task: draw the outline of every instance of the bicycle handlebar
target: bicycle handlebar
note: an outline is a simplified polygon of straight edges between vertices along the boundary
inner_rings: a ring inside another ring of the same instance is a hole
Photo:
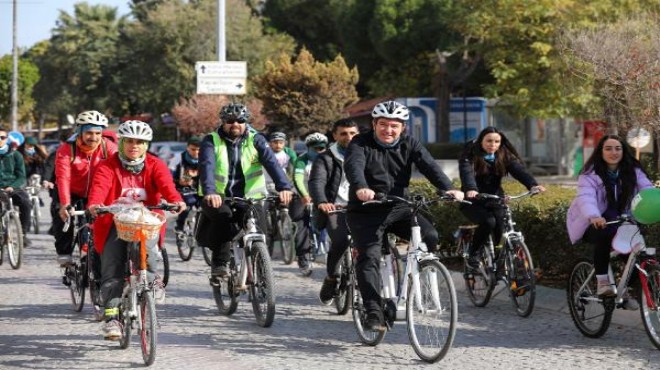
[[[449,194],[443,192],[439,194],[439,199],[427,199],[421,195],[415,195],[408,197],[411,199],[408,199],[394,195],[388,195],[380,193],[377,193],[374,199],[369,201],[363,202],[363,205],[374,204],[384,204],[388,203],[397,202],[404,203],[412,206],[435,203],[439,201],[456,202],[468,204],[473,204],[469,201],[465,200],[460,200]]]
[[[509,196],[505,195],[504,197],[498,196],[500,195],[485,193],[478,193],[476,197],[473,199],[482,199],[505,200],[513,200],[521,198],[528,196],[532,196],[536,195],[540,193],[541,192],[535,189],[533,189],[526,192],[520,194]]]
[[[635,221],[630,215],[626,214],[623,214],[619,216],[616,219],[608,221],[605,223],[606,225],[617,224],[627,222],[637,223]]]

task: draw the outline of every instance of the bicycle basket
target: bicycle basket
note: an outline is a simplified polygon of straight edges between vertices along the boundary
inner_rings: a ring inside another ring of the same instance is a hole
[[[155,239],[159,236],[161,227],[166,221],[163,215],[142,208],[142,209],[126,211],[119,213],[114,216],[114,221],[119,239],[131,242],[140,240],[141,233],[144,233],[147,240]]]

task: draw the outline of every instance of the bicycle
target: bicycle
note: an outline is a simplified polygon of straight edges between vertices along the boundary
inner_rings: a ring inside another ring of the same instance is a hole
[[[91,226],[91,216],[88,211],[83,209],[79,210],[72,206],[67,206],[68,216],[62,229],[65,233],[73,225],[73,230],[72,241],[73,245],[72,252],[73,262],[64,266],[62,277],[63,284],[67,286],[70,290],[73,307],[76,312],[81,312],[84,306],[85,294],[86,289],[89,288],[90,300],[93,306],[94,314],[96,320],[101,321],[104,316],[100,294],[101,281],[100,272],[101,261],[100,256],[94,249],[93,239]],[[83,208],[82,201],[76,207]]]
[[[220,313],[227,316],[231,315],[237,310],[239,296],[247,293],[252,304],[257,324],[263,327],[271,327],[275,314],[275,298],[273,272],[266,242],[266,235],[257,229],[256,220],[256,207],[260,200],[242,198],[238,197],[227,197],[224,202],[248,206],[242,229],[231,241],[231,247],[232,257],[229,264],[230,270],[228,279],[221,279],[211,276],[209,279],[216,304]]]
[[[463,256],[465,260],[465,270],[464,277],[468,295],[473,304],[478,307],[485,307],[489,302],[495,287],[499,281],[503,281],[508,290],[510,298],[519,316],[527,317],[532,313],[535,301],[536,286],[536,279],[531,255],[525,243],[522,232],[516,231],[510,207],[508,201],[538,194],[538,191],[533,190],[518,195],[502,197],[493,194],[479,193],[478,198],[492,200],[496,206],[504,208],[504,231],[500,242],[501,248],[496,251],[491,235],[486,246],[478,249],[475,257],[478,262],[478,267],[471,267],[468,262],[470,243],[464,243]]]
[[[474,235],[474,233],[478,225],[471,225],[459,225],[452,235],[454,243],[450,245],[442,247],[439,252],[440,256],[444,258],[453,258],[458,257],[463,258],[464,251],[466,251],[470,249]]]
[[[288,206],[281,204],[278,195],[274,196],[269,196],[265,199],[268,205],[268,213],[267,217],[269,234],[271,241],[269,249],[271,254],[276,241],[278,243],[284,263],[288,265],[292,263],[296,254],[295,245],[296,226],[290,218]]]
[[[176,233],[176,244],[179,255],[182,261],[188,261],[192,258],[193,252],[196,247],[200,247],[202,251],[205,262],[211,267],[211,252],[205,247],[198,244],[195,237],[200,217],[201,217],[201,206],[197,203],[190,207],[190,210],[184,222],[182,230]],[[198,194],[190,188],[185,188],[181,193],[184,198],[185,196]]]
[[[3,262],[6,249],[10,266],[14,269],[19,269],[22,263],[23,247],[23,233],[18,211],[14,208],[10,193],[0,189],[0,221],[2,229],[0,233],[0,266]]]
[[[323,228],[323,230],[319,230],[316,224],[315,219],[313,212],[313,203],[306,204],[306,211],[310,218],[308,230],[310,242],[311,246],[309,254],[310,258],[309,259],[310,263],[316,262],[317,257],[327,256],[328,248],[330,244],[328,240],[327,233]]]
[[[125,219],[121,219],[116,215],[114,220],[118,238],[127,242],[128,253],[126,278],[119,306],[119,319],[122,325],[122,334],[119,344],[120,348],[125,349],[129,346],[134,325],[139,335],[144,364],[150,366],[155,361],[157,348],[157,318],[155,306],[153,284],[149,281],[147,273],[147,250],[146,241],[158,238],[162,226],[165,222],[165,216],[148,211],[158,209],[171,211],[178,209],[178,205],[170,204],[161,204],[156,206],[128,206],[116,205],[97,208],[97,214],[112,213],[116,214],[129,210],[138,210],[142,212],[142,217],[149,214],[158,219],[160,223],[147,223],[140,219],[131,221]]]
[[[30,215],[31,225],[35,234],[39,234],[40,230],[41,209],[41,205],[42,201],[39,197],[39,193],[41,189],[41,176],[38,174],[32,174],[28,180],[28,185],[25,189],[29,196],[30,201],[31,205],[31,211]]]
[[[605,334],[609,327],[613,313],[615,308],[623,308],[628,286],[636,269],[639,277],[638,290],[640,297],[640,313],[645,330],[650,340],[655,347],[660,350],[660,261],[656,256],[656,249],[647,247],[635,221],[629,215],[622,215],[606,224],[621,224],[613,241],[613,247],[616,243],[625,246],[623,251],[620,247],[614,249],[611,255],[614,261],[617,256],[629,254],[622,271],[618,275],[618,284],[614,278],[613,265],[611,261],[608,271],[609,279],[614,288],[615,296],[597,296],[597,280],[593,263],[588,259],[580,259],[573,268],[568,283],[567,296],[571,317],[578,330],[584,335],[591,338],[598,338]]]
[[[402,262],[405,266],[395,284],[395,271],[399,269],[395,256],[397,252],[381,255],[381,296],[388,330],[392,329],[394,321],[405,320],[410,343],[418,356],[425,362],[433,363],[443,358],[451,348],[455,335],[458,314],[456,292],[450,273],[434,254],[427,251],[426,245],[422,242],[421,231],[417,216],[423,207],[439,201],[459,201],[445,194],[438,199],[426,199],[422,196],[414,196],[409,199],[388,195],[381,199],[366,202],[362,204],[403,203],[411,208],[411,235],[407,253]],[[359,337],[362,343],[372,346],[379,344],[384,337],[386,331],[365,331],[367,312],[363,305],[355,273],[355,265],[352,263],[350,272],[353,295],[352,310],[353,320]]]

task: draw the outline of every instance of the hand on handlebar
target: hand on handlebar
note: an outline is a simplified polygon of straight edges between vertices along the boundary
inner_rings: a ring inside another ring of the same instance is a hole
[[[594,228],[598,229],[602,229],[606,227],[606,219],[602,217],[595,217],[590,219],[589,221]]]
[[[541,185],[538,185],[533,187],[529,190],[535,193],[541,193],[546,191],[546,189],[545,187]]]
[[[178,208],[174,210],[171,211],[172,213],[179,214],[186,210],[187,206],[185,202],[181,201],[182,202],[175,202],[174,204],[179,207]]]
[[[470,199],[475,198],[479,195],[478,191],[470,190],[465,193],[465,197]]]
[[[452,196],[453,197],[458,201],[462,201],[464,199],[465,195],[462,191],[456,190],[449,190],[445,192],[445,193]]]
[[[356,195],[360,201],[365,202],[372,200],[375,198],[375,192],[372,190],[368,188],[363,188],[356,191]]]
[[[98,208],[103,207],[103,205],[101,204],[97,204],[93,205],[89,205],[88,210],[90,214],[93,218],[96,218],[98,215]]]
[[[334,204],[332,203],[322,203],[318,205],[318,208],[323,212],[327,214],[330,212],[334,211],[336,208]]]
[[[209,194],[204,196],[204,201],[209,205],[214,208],[218,208],[222,205],[223,201],[221,196],[217,194]]]
[[[293,192],[289,190],[283,190],[278,193],[280,202],[282,205],[286,206],[290,203],[293,198]]]

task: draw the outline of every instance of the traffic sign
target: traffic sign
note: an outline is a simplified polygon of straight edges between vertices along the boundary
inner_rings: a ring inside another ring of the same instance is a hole
[[[651,139],[651,134],[646,130],[642,128],[632,128],[628,133],[627,138],[627,142],[634,148],[638,149],[642,148],[646,146],[650,143]]]
[[[231,61],[227,62],[211,61],[201,61],[196,63],[195,67],[197,74],[197,94],[213,94],[236,95],[241,95],[246,93],[247,72],[247,63],[244,61]]]

